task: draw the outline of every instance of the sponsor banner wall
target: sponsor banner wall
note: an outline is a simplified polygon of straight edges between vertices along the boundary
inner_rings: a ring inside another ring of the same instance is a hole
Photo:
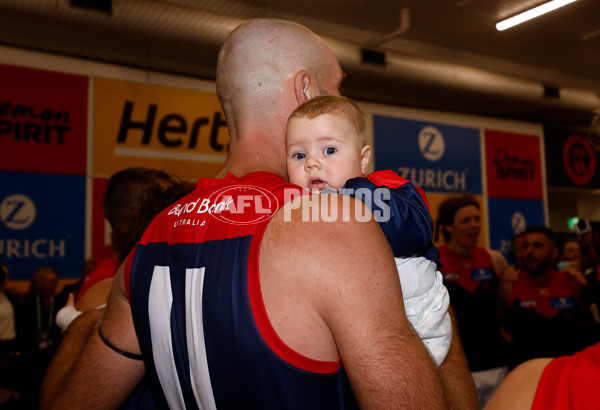
[[[533,136],[493,130],[485,130],[485,142],[488,196],[496,198],[534,199],[543,200],[543,190],[541,164],[540,140],[539,136]]]
[[[94,83],[94,125],[93,172],[95,176],[109,176],[115,172],[128,167],[137,166],[161,169],[185,179],[192,179],[215,175],[224,163],[228,148],[229,136],[224,117],[215,93],[210,93],[164,86],[101,78],[95,78]]]
[[[28,63],[53,69],[57,72],[14,66],[0,66],[0,147],[5,159],[0,166],[0,249],[14,279],[28,279],[35,269],[41,266],[50,266],[57,269],[61,278],[78,278],[84,259],[110,256],[109,232],[101,210],[101,199],[107,178],[116,171],[133,166],[159,168],[188,180],[214,175],[221,167],[227,154],[229,137],[214,89],[214,83],[88,62],[34,53],[30,53]],[[367,115],[368,139],[375,149],[371,169],[392,169],[426,189],[435,221],[439,204],[446,196],[468,191],[481,200],[484,225],[480,241],[488,247],[504,234],[490,222],[500,216],[502,212],[488,212],[488,202],[492,192],[488,176],[490,159],[486,151],[486,129],[514,139],[521,135],[540,140],[543,134],[540,125],[458,114],[386,106],[358,102]],[[538,200],[545,205],[545,190],[530,189]],[[544,172],[544,162],[538,159],[537,165]],[[510,219],[505,220],[496,222],[510,226]],[[526,202],[531,199],[506,197]],[[511,151],[513,157],[522,155]]]
[[[374,146],[374,170],[392,169],[422,188],[427,192],[434,222],[437,218],[439,205],[447,197],[469,192],[481,200],[482,227],[479,244],[501,250],[507,238],[511,238],[522,226],[513,224],[513,213],[522,212],[528,224],[545,224],[547,219],[543,151],[542,145],[543,131],[541,125],[516,121],[507,121],[491,118],[378,105],[374,104],[360,104],[364,111],[372,115],[372,135],[367,136]],[[510,200],[495,202],[491,209],[491,201],[500,198]],[[440,245],[444,242],[440,236],[435,244]]]
[[[600,188],[600,173],[598,170],[599,165],[595,150],[587,136],[587,130],[574,130],[546,127],[545,132],[547,140],[545,155],[548,166],[547,173],[547,180],[548,186],[555,187],[583,188],[588,189],[596,189]]]
[[[78,175],[85,175],[86,165],[88,77],[0,64],[0,150],[3,154],[0,163],[0,170]]]
[[[37,268],[46,266],[55,269],[61,277],[79,277],[84,261],[85,218],[85,176],[79,176],[10,172],[0,172],[0,242],[0,253],[4,254],[2,261],[9,269],[11,281],[29,279]]]
[[[428,122],[377,115],[373,115],[373,123],[375,162],[376,169],[391,169],[429,192],[443,192],[452,193],[469,192],[475,194],[482,194],[482,189],[479,130],[477,128],[457,126],[434,122]]]

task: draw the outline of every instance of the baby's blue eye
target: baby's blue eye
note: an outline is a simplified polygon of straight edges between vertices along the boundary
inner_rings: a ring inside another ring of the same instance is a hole
[[[325,149],[325,153],[326,155],[330,155],[334,154],[337,150],[337,149],[333,147],[329,147]]]
[[[294,154],[293,157],[295,159],[300,160],[304,159],[306,155],[303,153],[296,153],[298,154]]]

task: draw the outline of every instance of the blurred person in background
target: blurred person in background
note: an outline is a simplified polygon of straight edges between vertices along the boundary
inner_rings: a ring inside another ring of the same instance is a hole
[[[450,302],[456,314],[459,332],[472,376],[474,380],[481,407],[486,403],[508,372],[502,339],[499,319],[501,306],[498,297],[500,278],[507,270],[508,264],[500,252],[478,246],[481,224],[479,204],[473,195],[465,194],[460,196],[451,197],[440,203],[436,235],[442,234],[445,244],[439,247],[444,283],[450,295]]]
[[[557,266],[558,270],[562,270],[571,265],[575,261],[579,260],[581,256],[580,247],[580,243],[575,239],[566,239],[560,242],[560,251]]]
[[[0,263],[0,408],[5,409],[14,409],[19,408],[20,386],[19,381],[17,378],[19,352],[16,345],[16,306],[18,306],[18,295],[7,290],[7,285],[9,277],[8,267]]]
[[[30,280],[30,288],[28,294],[24,297],[17,310],[16,322],[18,339],[18,348],[21,353],[21,375],[26,382],[23,386],[22,400],[27,402],[22,404],[28,408],[36,408],[37,404],[38,391],[45,371],[57,348],[62,338],[60,329],[55,322],[56,312],[65,305],[66,299],[57,297],[58,273],[50,267],[40,267],[35,271]]]

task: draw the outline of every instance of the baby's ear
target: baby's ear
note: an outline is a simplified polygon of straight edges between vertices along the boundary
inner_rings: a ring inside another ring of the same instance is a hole
[[[361,172],[363,176],[366,175],[367,170],[369,163],[371,155],[371,149],[369,145],[366,145],[362,148],[361,153]]]

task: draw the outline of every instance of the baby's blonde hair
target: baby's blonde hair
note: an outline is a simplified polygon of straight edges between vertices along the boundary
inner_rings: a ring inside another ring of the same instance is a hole
[[[364,113],[360,109],[354,102],[347,98],[338,96],[329,95],[325,96],[319,96],[309,100],[295,109],[287,120],[294,118],[304,118],[313,119],[321,115],[330,114],[338,116],[347,120],[353,125],[361,139],[362,146],[366,144],[365,128],[366,128]]]

